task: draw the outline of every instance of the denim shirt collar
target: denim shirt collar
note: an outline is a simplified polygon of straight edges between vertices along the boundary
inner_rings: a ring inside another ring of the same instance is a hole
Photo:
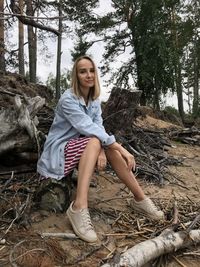
[[[79,99],[79,103],[87,109],[89,108],[92,102],[92,100],[90,99],[88,100],[88,104],[87,106],[84,99],[81,95]]]

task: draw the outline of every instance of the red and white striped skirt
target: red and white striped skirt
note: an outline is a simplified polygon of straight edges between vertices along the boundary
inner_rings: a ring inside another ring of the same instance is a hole
[[[68,141],[65,147],[64,152],[65,160],[64,175],[66,176],[73,170],[77,167],[81,156],[87,144],[90,139],[90,137],[81,137],[73,139],[72,139]]]

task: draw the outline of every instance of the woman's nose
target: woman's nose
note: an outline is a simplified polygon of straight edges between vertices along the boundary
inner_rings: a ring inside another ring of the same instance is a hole
[[[89,77],[91,76],[91,72],[89,70],[87,73],[88,78]]]
[[[87,72],[87,76],[89,77],[93,77],[94,73],[93,71],[89,70]]]

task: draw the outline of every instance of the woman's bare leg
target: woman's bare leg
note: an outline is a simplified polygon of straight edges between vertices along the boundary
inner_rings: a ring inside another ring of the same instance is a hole
[[[73,207],[74,210],[79,210],[83,208],[87,208],[88,206],[88,192],[91,178],[93,174],[97,159],[101,149],[101,145],[99,140],[96,138],[91,138],[88,142],[84,151],[80,159],[78,169],[78,179],[76,197]]]
[[[132,208],[138,212],[145,215],[146,216],[151,219],[159,221],[164,219],[164,213],[156,207],[150,198],[145,197],[145,195],[142,189],[138,183],[132,171],[129,171],[128,169],[125,161],[121,155],[117,150],[112,149],[108,149],[107,151],[106,149],[106,156],[112,167],[115,171],[117,175],[131,191],[134,195],[134,199],[132,199]]]
[[[145,197],[145,195],[142,189],[136,179],[132,171],[129,171],[128,169],[125,161],[121,155],[117,150],[112,149],[108,149],[104,152],[106,152],[106,156],[113,169],[116,173],[119,178],[123,181],[126,186],[130,189],[134,196],[136,201],[140,201],[144,199]]]

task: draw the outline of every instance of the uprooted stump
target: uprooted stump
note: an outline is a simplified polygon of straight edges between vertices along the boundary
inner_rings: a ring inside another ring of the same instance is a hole
[[[46,105],[46,102],[50,101],[52,94],[48,88],[42,85],[29,83],[24,77],[16,74],[6,73],[8,74],[0,76],[0,123],[1,127],[0,132],[0,161],[2,166],[14,166],[30,162],[36,162],[42,145],[45,139],[44,135],[40,129],[40,125],[44,120],[39,121],[38,113],[45,109]],[[51,115],[50,113],[45,119]]]
[[[12,150],[20,152],[28,151],[36,149],[37,151],[38,142],[37,131],[36,127],[37,123],[37,119],[35,115],[40,108],[44,105],[45,100],[38,96],[33,98],[23,97],[19,95],[13,95],[13,104],[5,108],[2,107],[0,111],[0,122],[1,126],[0,139],[0,154],[2,154]]]
[[[67,176],[59,180],[48,178],[50,179],[45,179],[41,180],[39,185],[34,195],[34,203],[40,208],[44,210],[58,212],[63,212],[69,207],[72,193],[72,172]]]
[[[139,103],[142,91],[137,90],[128,90],[116,88],[114,88],[111,92],[110,96],[103,109],[104,126],[108,132],[123,134],[126,130],[126,132],[131,128],[136,109]]]

